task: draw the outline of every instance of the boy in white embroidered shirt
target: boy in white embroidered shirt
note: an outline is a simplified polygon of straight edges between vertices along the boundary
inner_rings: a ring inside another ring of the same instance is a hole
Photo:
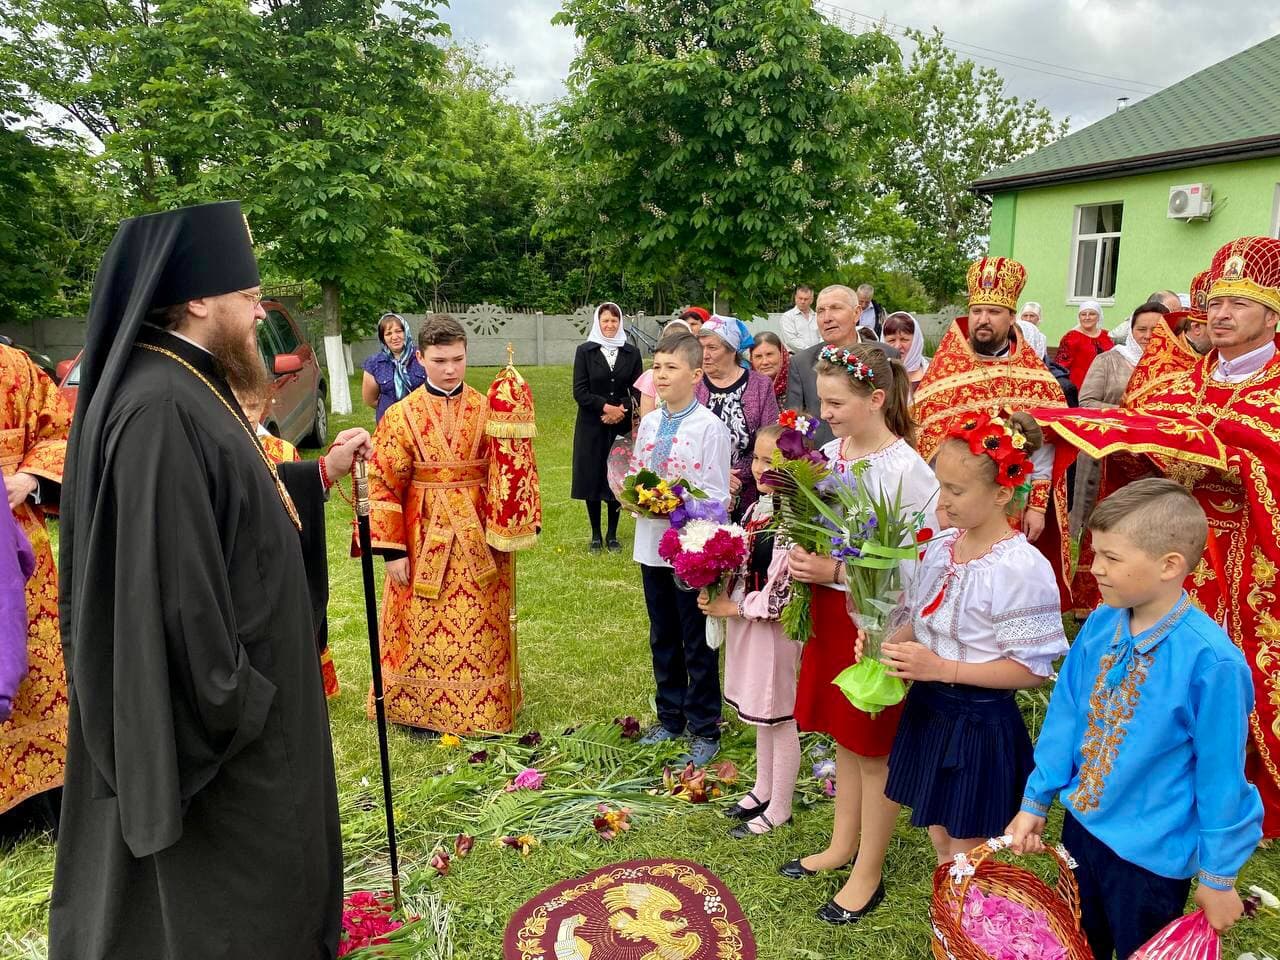
[[[647,744],[680,738],[688,731],[691,738],[689,760],[702,767],[718,753],[721,700],[718,653],[708,647],[705,637],[705,618],[698,606],[696,593],[678,588],[671,567],[658,554],[658,543],[670,524],[665,519],[637,518],[633,558],[640,564],[650,624],[650,641],[657,694],[658,723],[640,741]],[[694,398],[694,389],[701,376],[702,347],[696,337],[681,333],[664,337],[656,349],[652,369],[660,406],[643,418],[636,436],[631,471],[648,468],[669,481],[683,478],[713,499],[728,502],[731,441],[727,427]]]

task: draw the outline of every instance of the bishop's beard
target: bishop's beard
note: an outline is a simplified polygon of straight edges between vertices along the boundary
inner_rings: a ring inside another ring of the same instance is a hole
[[[224,324],[215,328],[206,345],[232,390],[238,396],[254,398],[264,396],[269,383],[268,374],[257,348],[256,337],[252,330],[247,338],[237,336]]]

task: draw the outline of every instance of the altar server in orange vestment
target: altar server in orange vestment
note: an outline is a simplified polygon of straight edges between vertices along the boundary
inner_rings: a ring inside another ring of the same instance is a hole
[[[58,583],[44,518],[58,503],[71,410],[53,382],[21,351],[0,344],[0,460],[9,508],[34,550],[37,568],[26,584],[28,674],[18,688],[9,718],[0,724],[0,814],[63,784],[68,704],[58,618]],[[47,812],[56,819],[56,806]]]
[[[413,728],[452,733],[511,731],[522,697],[510,621],[514,580],[511,554],[494,548],[486,536],[488,500],[502,494],[490,485],[490,461],[495,441],[486,431],[492,413],[488,398],[464,382],[467,357],[466,331],[448,315],[432,315],[423,323],[417,340],[427,381],[385,412],[374,437],[375,454],[370,466],[371,532],[373,549],[385,558],[387,574],[381,625],[381,652],[387,715],[392,722]]]

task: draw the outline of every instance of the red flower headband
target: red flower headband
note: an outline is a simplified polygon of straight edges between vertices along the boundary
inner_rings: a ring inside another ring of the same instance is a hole
[[[947,437],[966,441],[973,455],[987,455],[997,464],[996,482],[1003,486],[1013,488],[1029,486],[1034,468],[1030,458],[1025,451],[1026,437],[1011,424],[1001,417],[987,414],[979,414],[966,418],[948,432]]]
[[[874,371],[859,358],[853,351],[836,347],[830,344],[825,344],[820,352],[820,359],[843,367],[856,379],[860,381],[874,381]]]

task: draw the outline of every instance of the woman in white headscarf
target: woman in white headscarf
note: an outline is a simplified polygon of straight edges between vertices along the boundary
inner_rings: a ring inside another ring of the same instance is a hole
[[[1113,343],[1103,326],[1103,309],[1097,300],[1086,300],[1078,307],[1077,326],[1063,337],[1059,344],[1054,361],[1068,371],[1071,382],[1078,388],[1082,386],[1084,379],[1096,357],[1113,348]]]
[[[1020,333],[1024,340],[1041,359],[1045,359],[1047,354],[1047,339],[1044,333],[1040,331],[1039,327],[1042,317],[1042,308],[1039,302],[1027,301],[1023,306],[1018,317],[1018,325]]]
[[[573,395],[578,407],[574,436],[571,497],[585,501],[592,530],[591,552],[599,552],[605,545],[612,553],[622,550],[616,534],[620,507],[608,483],[607,468],[609,453],[615,438],[630,433],[634,400],[632,385],[643,369],[639,350],[627,341],[620,307],[613,303],[602,303],[595,311],[592,329],[587,341],[576,349],[574,364]],[[601,501],[608,505],[608,533],[601,531]]]
[[[1157,301],[1145,303],[1135,310],[1129,322],[1129,338],[1096,358],[1084,380],[1079,392],[1079,406],[1098,410],[1120,406],[1132,374],[1161,318],[1168,312],[1164,304]],[[1070,528],[1073,536],[1077,536],[1087,523],[1097,499],[1100,473],[1098,462],[1082,453],[1078,456]]]
[[[907,371],[912,392],[923,377],[928,367],[929,361],[924,355],[925,343],[922,327],[913,314],[905,311],[899,311],[888,315],[884,321],[882,341],[897,350]]]

